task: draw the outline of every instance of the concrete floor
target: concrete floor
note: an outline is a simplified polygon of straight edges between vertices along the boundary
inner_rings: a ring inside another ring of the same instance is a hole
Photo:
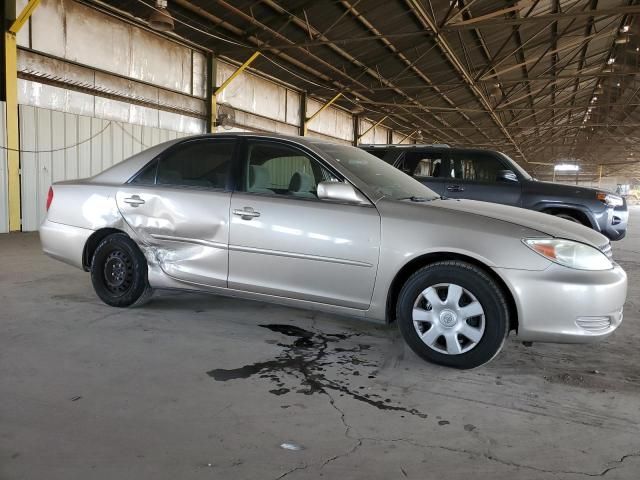
[[[592,346],[542,345],[526,348],[511,338],[500,356],[485,368],[463,372],[427,365],[406,349],[394,327],[382,327],[310,312],[212,296],[177,293],[159,294],[143,309],[117,310],[101,304],[93,293],[88,275],[41,255],[36,234],[0,235],[0,479],[220,479],[395,478],[462,478],[464,474],[493,479],[577,479],[589,476],[637,479],[640,471],[640,299],[640,206],[633,209],[629,236],[614,245],[614,255],[629,273],[630,288],[624,324],[608,342]],[[284,442],[299,446],[300,450],[282,449]]]

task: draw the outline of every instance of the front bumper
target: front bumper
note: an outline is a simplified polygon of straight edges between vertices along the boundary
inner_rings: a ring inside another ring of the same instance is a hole
[[[82,261],[82,256],[87,239],[95,232],[93,230],[81,228],[54,222],[45,219],[39,228],[40,239],[44,253],[56,259],[79,268],[83,268]]]
[[[598,226],[603,234],[613,241],[621,240],[625,237],[627,229],[628,217],[629,215],[626,203],[622,206],[614,208],[608,208],[597,218]]]
[[[513,294],[518,312],[518,325],[517,338],[523,341],[531,341],[569,343],[590,343],[604,339],[613,333],[622,322],[622,309],[626,299],[627,287],[627,276],[623,269],[616,264],[612,270],[600,271],[585,271],[570,269],[553,263],[548,269],[541,271],[532,271],[498,268],[494,269],[507,284]]]

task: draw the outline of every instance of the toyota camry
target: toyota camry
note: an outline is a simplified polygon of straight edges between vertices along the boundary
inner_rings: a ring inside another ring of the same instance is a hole
[[[97,296],[109,306],[124,307],[144,304],[156,289],[179,289],[235,296],[384,322],[396,322],[407,344],[424,360],[459,368],[472,368],[488,362],[499,352],[510,331],[521,341],[585,343],[605,339],[621,324],[627,284],[625,271],[613,261],[608,238],[576,223],[524,209],[469,200],[445,199],[390,165],[360,149],[315,139],[261,134],[215,134],[178,139],[152,147],[91,178],[53,184],[47,199],[47,215],[39,231],[45,253],[89,272]]]

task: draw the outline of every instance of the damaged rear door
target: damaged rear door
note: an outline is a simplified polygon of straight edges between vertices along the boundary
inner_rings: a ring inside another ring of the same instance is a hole
[[[147,166],[133,179],[118,190],[116,199],[119,210],[127,223],[138,237],[138,241],[148,248],[164,273],[178,280],[200,284],[223,287],[227,287],[228,265],[229,216],[231,193],[229,182],[229,173],[233,159],[236,143],[235,138],[195,138],[173,145]]]

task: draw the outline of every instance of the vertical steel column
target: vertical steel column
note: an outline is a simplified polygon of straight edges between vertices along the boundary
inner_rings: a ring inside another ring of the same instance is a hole
[[[213,88],[216,77],[216,60],[211,52],[206,53],[206,74],[207,78],[206,87],[206,122],[205,129],[206,133],[212,133],[214,130],[215,117],[213,115]]]
[[[8,29],[4,32],[5,62],[4,68],[6,108],[7,150],[8,185],[9,227],[9,231],[19,231],[21,227],[20,167],[18,106],[17,99],[17,34],[21,28],[27,21],[41,0],[30,0]]]
[[[358,146],[359,142],[359,137],[360,115],[356,114],[352,114],[353,128],[353,144],[354,146]]]
[[[300,111],[299,136],[305,136],[306,132],[305,124],[306,124],[307,97],[307,92],[302,92],[300,96]]]

